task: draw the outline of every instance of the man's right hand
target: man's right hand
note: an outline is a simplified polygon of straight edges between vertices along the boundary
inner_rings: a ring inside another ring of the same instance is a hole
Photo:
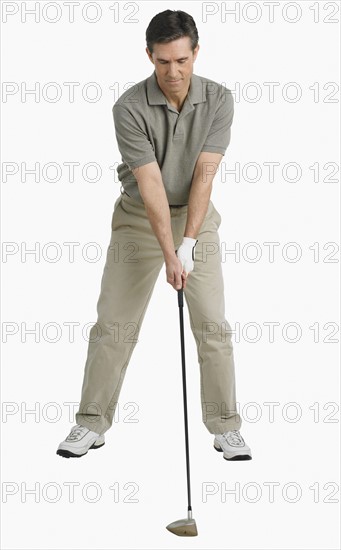
[[[172,285],[175,290],[178,290],[186,287],[186,276],[184,270],[183,272],[182,263],[178,258],[175,253],[171,258],[165,261],[166,266],[166,270],[167,282]]]

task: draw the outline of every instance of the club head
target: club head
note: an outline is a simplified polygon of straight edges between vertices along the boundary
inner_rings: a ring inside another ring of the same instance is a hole
[[[181,519],[171,523],[165,528],[171,532],[179,536],[196,536],[198,535],[196,523],[193,518],[189,519]]]

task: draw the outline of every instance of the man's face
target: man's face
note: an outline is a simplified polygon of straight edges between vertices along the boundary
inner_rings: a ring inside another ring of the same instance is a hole
[[[191,48],[190,38],[186,36],[167,43],[155,43],[153,46],[153,51],[152,55],[146,47],[146,51],[149,58],[154,65],[158,83],[162,90],[171,93],[176,93],[187,92],[193,72],[193,65],[199,49],[199,43],[193,52]]]

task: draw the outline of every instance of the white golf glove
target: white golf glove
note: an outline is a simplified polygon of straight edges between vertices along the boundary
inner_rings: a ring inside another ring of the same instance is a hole
[[[183,237],[183,241],[182,243],[176,252],[177,256],[180,261],[182,265],[183,270],[188,274],[192,271],[194,267],[195,253],[195,247],[198,241],[199,240],[188,237]]]

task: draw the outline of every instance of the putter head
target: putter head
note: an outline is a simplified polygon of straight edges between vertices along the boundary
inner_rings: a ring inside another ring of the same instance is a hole
[[[193,518],[189,519],[187,518],[185,519],[181,519],[171,523],[165,528],[171,532],[179,536],[197,536],[198,534],[195,520]]]

